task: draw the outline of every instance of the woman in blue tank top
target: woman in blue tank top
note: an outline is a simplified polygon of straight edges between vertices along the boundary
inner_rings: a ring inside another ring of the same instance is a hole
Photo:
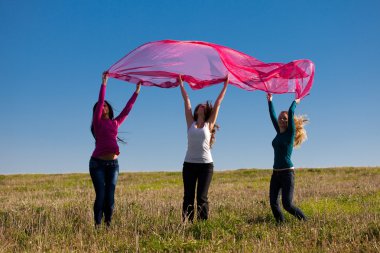
[[[187,125],[188,146],[182,172],[184,187],[184,193],[182,213],[183,222],[187,220],[192,222],[194,218],[194,200],[196,191],[197,207],[197,220],[207,220],[209,208],[208,203],[208,191],[211,181],[213,173],[213,161],[210,149],[215,140],[215,132],[219,127],[216,122],[220,106],[226,92],[228,80],[227,76],[223,88],[214,105],[207,101],[206,103],[197,105],[193,115],[190,101],[183,84],[181,75],[179,79],[182,96],[184,100],[185,114]]]

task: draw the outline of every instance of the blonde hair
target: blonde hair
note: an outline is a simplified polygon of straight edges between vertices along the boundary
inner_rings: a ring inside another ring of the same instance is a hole
[[[304,128],[305,125],[309,123],[309,120],[306,115],[294,115],[294,119],[295,127],[296,131],[294,141],[294,145],[293,145],[295,148],[300,147],[300,146],[303,142],[307,140],[307,134],[305,129]]]

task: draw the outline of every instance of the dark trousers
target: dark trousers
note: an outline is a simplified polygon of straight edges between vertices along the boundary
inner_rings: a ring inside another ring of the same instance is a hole
[[[114,195],[119,172],[118,160],[102,160],[91,157],[89,164],[90,173],[94,187],[96,196],[93,208],[94,214],[95,224],[100,225],[104,214],[106,224],[110,225],[111,220],[114,208]]]
[[[279,193],[281,189],[282,195],[282,203],[285,210],[294,216],[301,220],[306,220],[306,217],[300,209],[293,205],[292,200],[293,202],[294,182],[295,182],[294,177],[294,170],[288,170],[284,171],[273,171],[270,183],[270,205],[274,216],[277,222],[284,222],[284,216],[280,208],[279,203]]]
[[[195,191],[196,189],[197,209],[197,220],[207,220],[209,208],[208,204],[208,190],[212,179],[213,171],[213,163],[190,163],[184,162],[182,174],[183,178],[184,188],[184,193],[182,213],[183,220],[187,219],[192,222],[194,218],[194,207]]]

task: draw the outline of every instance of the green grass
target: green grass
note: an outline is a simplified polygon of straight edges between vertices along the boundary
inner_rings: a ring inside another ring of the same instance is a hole
[[[285,212],[287,222],[279,226],[275,222],[270,209],[268,195],[271,170],[245,169],[215,173],[209,192],[210,208],[210,220],[191,224],[181,222],[181,208],[183,192],[181,172],[122,173],[119,178],[116,193],[116,204],[112,227],[108,229],[102,226],[99,230],[94,230],[92,208],[95,195],[89,174],[45,175],[0,175],[0,252],[195,252],[380,252],[380,168],[349,168],[303,169],[296,172],[295,204],[301,208],[310,219],[306,222],[301,222]]]

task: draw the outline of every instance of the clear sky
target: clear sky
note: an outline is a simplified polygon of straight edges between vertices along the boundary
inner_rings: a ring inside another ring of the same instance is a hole
[[[206,41],[234,48],[266,62],[287,62],[298,59],[311,59],[317,67],[312,91],[296,109],[296,114],[307,114],[311,122],[307,127],[309,140],[293,152],[293,162],[297,168],[340,166],[380,166],[379,102],[380,84],[378,79],[380,52],[380,0],[271,1],[266,0],[228,1],[180,1],[84,1],[70,0],[54,1],[0,0],[0,113],[0,174],[25,173],[51,173],[88,172],[88,161],[94,147],[94,140],[90,132],[92,108],[98,97],[102,72],[126,54],[143,43],[165,39]],[[139,97],[129,116],[120,129],[120,134],[129,144],[120,146],[121,154],[119,158],[121,171],[181,171],[187,143],[185,117],[180,89],[163,89],[155,87],[142,87]],[[271,168],[273,164],[273,151],[271,142],[276,134],[269,118],[265,93],[261,91],[250,92],[229,86],[217,120],[221,127],[216,137],[216,142],[212,152],[216,170],[247,168]],[[135,85],[110,78],[108,83],[106,98],[120,112],[135,89]],[[193,106],[208,99],[214,101],[223,85],[217,85],[194,92],[186,85]],[[274,95],[276,111],[287,110],[294,98],[294,94]]]

